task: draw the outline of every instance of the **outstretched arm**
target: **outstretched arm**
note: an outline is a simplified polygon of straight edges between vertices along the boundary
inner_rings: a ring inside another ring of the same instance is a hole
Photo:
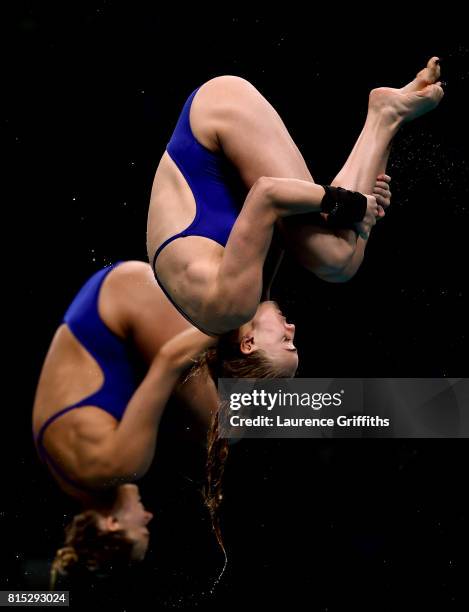
[[[215,344],[217,340],[204,334],[195,328],[191,328],[177,335],[164,345],[152,363],[146,376],[133,395],[117,428],[108,435],[99,447],[99,458],[86,480],[91,486],[106,487],[140,478],[148,470],[154,455],[159,423],[167,402],[180,376],[193,362],[197,355]]]

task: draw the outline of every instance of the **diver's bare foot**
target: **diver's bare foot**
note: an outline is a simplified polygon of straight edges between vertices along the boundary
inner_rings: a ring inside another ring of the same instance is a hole
[[[410,121],[436,108],[443,97],[444,93],[439,80],[440,74],[439,58],[433,57],[428,62],[426,68],[420,71],[414,80],[401,89],[384,87],[373,89],[370,94],[369,101],[369,110],[388,115],[391,121],[402,123]]]

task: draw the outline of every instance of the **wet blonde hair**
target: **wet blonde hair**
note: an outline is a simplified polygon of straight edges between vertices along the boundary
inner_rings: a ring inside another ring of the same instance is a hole
[[[200,356],[188,376],[200,371],[204,371],[210,375],[216,384],[219,378],[277,378],[289,376],[260,349],[245,355],[241,350],[238,329],[221,336],[217,345],[209,349]],[[207,440],[206,484],[203,492],[205,504],[209,512],[214,533],[221,548],[226,558],[226,553],[220,528],[219,509],[223,499],[222,481],[229,450],[228,439],[219,437],[219,407],[212,418]]]
[[[108,531],[102,529],[99,525],[100,514],[95,510],[88,510],[76,515],[65,529],[65,546],[57,550],[56,555],[52,563],[51,570],[50,590],[54,590],[58,575],[67,576],[76,573],[86,572],[107,571],[114,566],[130,565],[132,558],[133,542],[127,538],[124,530]]]

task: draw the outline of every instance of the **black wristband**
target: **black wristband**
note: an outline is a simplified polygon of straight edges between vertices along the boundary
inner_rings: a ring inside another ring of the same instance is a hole
[[[325,194],[321,202],[321,211],[328,214],[328,222],[337,227],[347,227],[354,223],[362,221],[366,213],[367,207],[367,199],[362,193],[347,190],[339,187],[334,187],[326,185],[321,185],[325,190]]]

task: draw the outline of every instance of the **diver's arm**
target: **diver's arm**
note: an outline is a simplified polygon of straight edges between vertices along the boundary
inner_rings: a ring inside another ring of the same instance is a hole
[[[116,429],[108,434],[99,449],[99,458],[87,478],[88,484],[98,487],[114,486],[119,483],[132,481],[141,477],[148,470],[154,455],[159,422],[167,402],[181,374],[192,364],[194,359],[203,351],[216,343],[216,339],[208,336],[193,327],[180,333],[165,344],[153,361],[146,376],[135,392],[128,404],[122,419]]]

